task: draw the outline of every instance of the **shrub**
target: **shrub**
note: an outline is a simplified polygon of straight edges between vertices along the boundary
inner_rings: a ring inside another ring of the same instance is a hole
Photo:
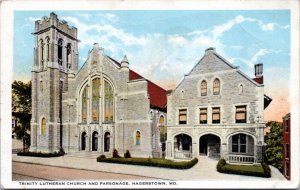
[[[37,152],[18,152],[17,155],[20,156],[24,156],[39,157],[57,157],[62,156],[66,153],[62,152],[47,153]]]
[[[124,158],[131,158],[131,154],[130,154],[129,150],[126,150],[125,155],[124,153]]]
[[[99,158],[104,159],[106,158],[106,156],[102,154],[102,155],[99,156]]]
[[[271,170],[268,164],[264,163],[261,163],[261,167],[262,166],[266,177],[271,177]]]
[[[113,149],[113,158],[120,158],[119,154],[117,150],[118,149]]]
[[[188,169],[194,166],[198,161],[197,157],[189,161],[185,161],[177,162],[170,160],[158,159],[150,158],[126,158],[128,159],[122,158],[107,158],[103,159],[99,157],[97,159],[98,163],[99,162],[116,163],[123,164],[140,165],[145,166],[160,167],[178,169]]]
[[[217,171],[223,173],[234,174],[251,176],[262,177],[267,177],[267,178],[271,177],[271,171],[268,165],[264,163],[260,164],[252,165],[246,165],[226,164],[226,162],[224,159],[220,159],[217,165]]]
[[[226,163],[225,159],[221,158],[218,163],[217,166],[217,171],[221,172],[224,165],[226,165]]]

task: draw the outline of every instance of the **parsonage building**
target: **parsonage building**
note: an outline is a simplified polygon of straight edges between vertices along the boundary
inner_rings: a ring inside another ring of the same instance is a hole
[[[217,54],[214,48],[208,48],[203,57],[174,90],[167,95],[167,91],[130,69],[126,55],[120,63],[105,54],[102,48],[95,44],[90,52],[86,61],[82,67],[78,69],[78,48],[77,29],[58,19],[56,14],[52,13],[49,16],[35,22],[35,56],[32,74],[32,101],[31,144],[30,151],[52,152],[62,150],[67,153],[83,151],[111,155],[114,148],[122,154],[128,149],[133,157],[161,157],[165,154],[167,158],[177,159],[188,159],[201,155],[206,155],[210,157],[223,157],[231,162],[262,162],[264,153],[264,147],[263,130],[265,126],[264,122],[264,110],[272,99],[264,95],[264,89],[262,71],[262,64],[255,65],[255,79],[250,78]]]

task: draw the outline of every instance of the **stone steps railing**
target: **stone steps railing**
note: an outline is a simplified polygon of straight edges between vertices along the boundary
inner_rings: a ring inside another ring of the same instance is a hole
[[[231,163],[256,163],[256,158],[255,156],[247,155],[234,155],[230,154],[229,156],[228,154],[228,162]]]
[[[174,154],[174,158],[179,159],[191,159],[192,157],[192,152],[188,151],[175,151]]]

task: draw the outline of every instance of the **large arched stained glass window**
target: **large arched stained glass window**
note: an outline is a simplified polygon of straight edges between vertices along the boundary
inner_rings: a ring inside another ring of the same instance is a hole
[[[86,123],[87,121],[87,101],[88,87],[86,86],[83,91],[82,96],[82,116],[81,114],[82,119],[82,123]]]
[[[98,78],[94,79],[93,78],[92,85],[92,121],[95,122],[99,122],[99,107],[100,91],[100,79]]]
[[[110,84],[106,81],[105,82],[104,86],[105,90],[105,118],[104,118],[106,122],[109,122],[113,121],[113,90]]]
[[[44,135],[46,134],[46,120],[47,119],[43,118],[41,124],[41,134]]]

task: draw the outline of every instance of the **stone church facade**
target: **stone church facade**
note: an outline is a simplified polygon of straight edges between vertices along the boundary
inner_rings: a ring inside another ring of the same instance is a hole
[[[214,48],[208,48],[202,58],[184,78],[172,93],[168,94],[167,131],[168,136],[167,145],[167,158],[179,158],[183,159],[190,158],[200,155],[205,155],[209,157],[225,158],[228,162],[243,162],[245,163],[262,162],[264,155],[264,112],[265,107],[270,103],[271,99],[264,95],[264,89],[262,71],[262,64],[255,65],[255,72],[256,76],[254,79],[250,78],[243,73],[236,67],[232,65],[219,55]]]
[[[118,150],[121,156],[128,149],[133,156],[148,157],[161,157],[162,152],[159,132],[161,127],[165,126],[166,110],[166,90],[151,82],[129,68],[129,63],[126,57],[120,63],[105,54],[102,48],[96,43],[90,52],[86,61],[82,67],[78,69],[78,49],[77,28],[69,27],[67,23],[58,19],[56,14],[52,13],[49,16],[35,22],[35,56],[32,74],[32,109],[31,132],[31,144],[30,151],[53,152],[62,150],[67,153],[85,151],[111,155],[114,148]]]

